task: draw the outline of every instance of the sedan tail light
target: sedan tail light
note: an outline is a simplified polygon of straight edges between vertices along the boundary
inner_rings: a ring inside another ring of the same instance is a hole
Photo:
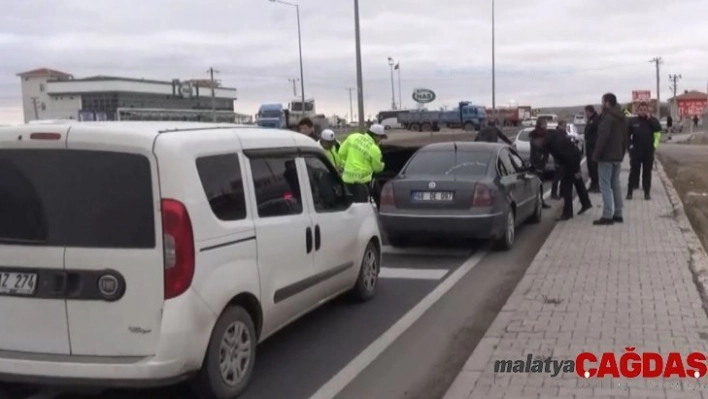
[[[395,206],[394,202],[393,187],[393,182],[387,182],[383,187],[381,192],[380,203],[381,206]]]
[[[475,187],[473,195],[472,204],[473,207],[484,207],[491,206],[493,201],[491,190],[487,186],[478,183]]]

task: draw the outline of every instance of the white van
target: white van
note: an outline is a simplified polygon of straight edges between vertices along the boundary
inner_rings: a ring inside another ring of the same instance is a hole
[[[263,135],[263,129],[243,126],[170,122],[71,122],[0,128],[0,383],[55,384],[138,387],[166,385],[191,378],[196,391],[206,398],[234,398],[245,389],[253,369],[257,343],[324,302],[347,291],[360,300],[369,300],[375,293],[381,261],[381,239],[373,204],[354,202],[318,144],[303,135],[277,129]]]

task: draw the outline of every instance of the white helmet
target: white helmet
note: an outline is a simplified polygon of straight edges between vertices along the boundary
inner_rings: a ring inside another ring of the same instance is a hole
[[[320,133],[320,138],[322,141],[331,142],[336,140],[335,133],[330,129],[325,129]]]
[[[385,127],[383,125],[379,124],[373,124],[369,129],[368,131],[373,134],[377,136],[384,137],[388,136],[387,135],[385,131]]]

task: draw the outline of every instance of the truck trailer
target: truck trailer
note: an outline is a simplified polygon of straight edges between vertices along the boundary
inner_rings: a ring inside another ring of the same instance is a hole
[[[455,109],[442,111],[414,110],[398,114],[398,121],[405,129],[413,131],[438,131],[442,128],[461,129],[468,131],[479,130],[486,120],[487,114],[484,107],[475,105],[467,101],[461,101]]]

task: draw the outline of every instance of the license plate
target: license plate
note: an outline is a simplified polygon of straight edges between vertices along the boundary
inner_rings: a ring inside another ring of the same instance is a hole
[[[11,295],[31,296],[35,294],[37,283],[37,275],[34,273],[12,272],[0,272],[0,294]]]
[[[442,201],[440,202],[448,201],[452,201],[454,198],[454,193],[446,191],[444,192],[424,192],[412,192],[412,199],[415,201]]]

